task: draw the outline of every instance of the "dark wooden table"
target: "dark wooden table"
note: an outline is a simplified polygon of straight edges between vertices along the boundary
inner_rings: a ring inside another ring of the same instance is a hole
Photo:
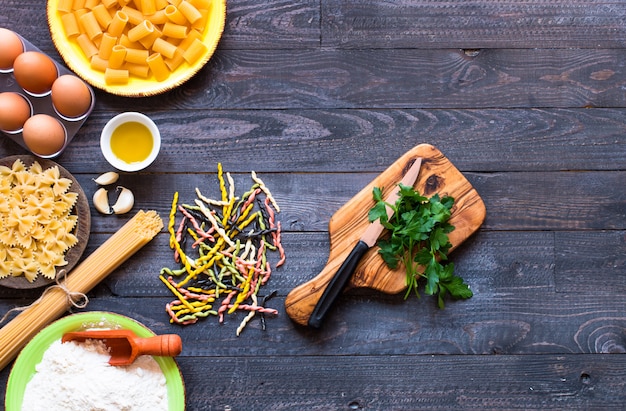
[[[166,219],[174,190],[190,202],[196,186],[215,192],[217,162],[243,182],[254,169],[271,188],[281,207],[287,263],[275,271],[267,287],[279,294],[268,304],[280,310],[277,317],[267,319],[265,331],[255,319],[238,338],[234,333],[241,316],[219,325],[214,318],[184,328],[169,323],[163,305],[172,298],[158,279],[159,270],[173,261],[165,231],[89,293],[88,310],[106,310],[131,316],[159,333],[179,332],[185,345],[178,362],[185,378],[188,410],[589,409],[624,409],[626,399],[626,3],[584,0],[500,1],[229,0],[226,29],[213,59],[185,85],[153,98],[123,98],[98,91],[96,108],[67,150],[55,160],[76,176],[89,198],[97,188],[91,179],[110,169],[99,150],[99,134],[107,120],[122,111],[140,111],[152,117],[161,129],[164,144],[157,161],[143,172],[121,176],[136,195],[135,209],[155,209]],[[485,201],[488,216],[479,231],[450,256],[476,295],[468,301],[450,302],[440,311],[432,298],[411,299],[365,291],[346,294],[320,332],[295,327],[282,306],[288,291],[318,274],[328,258],[328,221],[335,211],[401,155],[421,142],[437,146],[464,174]],[[14,30],[60,61],[47,29],[44,0],[0,0],[0,25]],[[92,208],[92,231],[85,255],[89,254],[124,223],[129,216],[102,216]],[[0,290],[0,310],[30,304],[42,291]],[[2,138],[0,156],[27,154],[20,146]],[[0,372],[1,384],[6,384],[10,366]]]

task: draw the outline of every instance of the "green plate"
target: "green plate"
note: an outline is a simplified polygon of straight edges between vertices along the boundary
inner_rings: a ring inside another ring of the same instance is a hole
[[[13,366],[8,380],[5,401],[6,411],[20,411],[26,386],[34,375],[36,365],[40,363],[45,352],[53,342],[60,340],[65,333],[90,328],[117,328],[130,329],[140,337],[149,337],[155,335],[152,331],[140,323],[130,318],[115,313],[95,311],[70,315],[54,322],[41,331],[26,345],[17,358]],[[181,374],[177,364],[173,358],[155,356],[154,358],[162,369],[166,379],[170,411],[180,411],[185,409],[185,389]]]

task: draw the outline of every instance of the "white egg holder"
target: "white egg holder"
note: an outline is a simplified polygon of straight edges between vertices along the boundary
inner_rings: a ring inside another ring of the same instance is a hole
[[[14,76],[13,69],[8,70],[0,70],[0,92],[15,92],[19,94],[27,100],[31,108],[31,116],[38,114],[47,114],[59,120],[65,131],[66,136],[64,145],[59,151],[51,155],[44,156],[33,152],[28,148],[24,141],[21,129],[13,131],[0,130],[4,134],[33,154],[42,158],[53,158],[59,156],[69,144],[92,111],[95,105],[95,94],[92,88],[89,84],[85,83],[91,95],[91,103],[86,113],[78,117],[70,118],[64,116],[57,112],[53,105],[50,91],[40,95],[34,95],[23,89],[17,82]],[[24,52],[31,51],[43,52],[19,34],[15,33],[23,43],[24,48]],[[51,58],[57,69],[58,76],[69,74],[75,76],[77,75]]]

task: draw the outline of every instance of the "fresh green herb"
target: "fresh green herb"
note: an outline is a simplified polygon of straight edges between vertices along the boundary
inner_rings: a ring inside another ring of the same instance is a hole
[[[454,202],[453,197],[435,195],[430,198],[423,196],[411,187],[399,183],[400,195],[395,204],[389,204],[382,198],[382,190],[376,186],[373,191],[373,198],[376,203],[368,214],[369,222],[380,220],[381,224],[391,232],[389,238],[378,240],[379,252],[390,269],[395,269],[401,261],[406,268],[407,289],[405,300],[413,290],[419,298],[419,278],[425,278],[424,294],[429,295],[437,295],[439,308],[444,308],[444,297],[448,294],[454,298],[466,299],[472,297],[473,293],[460,277],[454,275],[454,266],[452,262],[444,263],[447,259],[447,254],[451,247],[448,235],[455,228],[448,222]],[[386,207],[391,207],[394,213],[389,220]]]

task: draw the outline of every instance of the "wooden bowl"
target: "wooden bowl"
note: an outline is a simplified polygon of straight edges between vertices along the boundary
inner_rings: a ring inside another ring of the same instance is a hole
[[[76,202],[71,213],[78,216],[78,221],[73,233],[78,239],[78,243],[66,251],[65,258],[68,264],[64,266],[56,268],[56,277],[58,278],[61,270],[65,270],[69,274],[71,270],[77,263],[81,257],[86,247],[90,233],[91,219],[89,204],[88,200],[82,188],[74,177],[65,169],[54,161],[27,155],[16,155],[7,157],[0,159],[0,165],[4,166],[11,167],[15,161],[20,159],[28,169],[36,160],[44,170],[53,167],[58,167],[61,176],[72,181],[69,191],[79,194]],[[49,279],[44,277],[40,274],[33,282],[29,282],[24,276],[15,277],[9,276],[0,280],[0,285],[10,288],[19,289],[26,289],[42,287],[54,283],[57,279]]]

